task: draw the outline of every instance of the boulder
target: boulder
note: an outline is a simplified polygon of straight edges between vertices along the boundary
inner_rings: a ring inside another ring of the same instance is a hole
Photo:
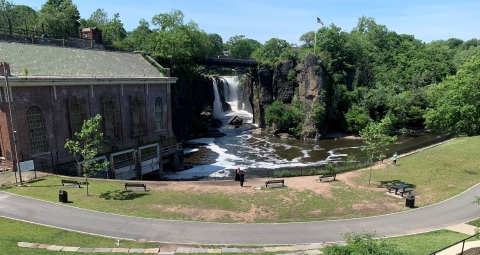
[[[237,116],[233,116],[229,119],[228,124],[231,125],[242,125],[243,123],[243,119]]]
[[[278,133],[276,134],[279,138],[284,139],[292,139],[295,138],[291,135],[287,133]]]

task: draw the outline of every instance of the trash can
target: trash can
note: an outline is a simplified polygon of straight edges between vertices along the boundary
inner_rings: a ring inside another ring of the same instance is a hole
[[[68,196],[67,192],[63,190],[59,190],[59,202],[66,203],[68,202]]]
[[[406,207],[413,208],[415,207],[415,196],[413,195],[408,195],[406,198]]]

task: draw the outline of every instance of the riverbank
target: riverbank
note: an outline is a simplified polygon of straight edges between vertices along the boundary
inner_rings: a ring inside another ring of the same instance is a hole
[[[324,138],[327,139],[364,139],[358,135],[354,134],[350,134],[338,132],[334,133],[326,134]]]

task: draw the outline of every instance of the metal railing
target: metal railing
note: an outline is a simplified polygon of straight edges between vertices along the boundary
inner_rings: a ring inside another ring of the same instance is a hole
[[[429,254],[430,255],[435,255],[440,252],[455,246],[461,243],[462,245],[461,250],[455,251],[453,250],[449,253],[452,254],[458,254],[463,255],[465,250],[465,242],[470,239],[474,238],[478,239],[479,238],[479,234],[475,234],[471,236],[461,240],[455,243],[443,248]],[[477,254],[476,252],[475,254]]]

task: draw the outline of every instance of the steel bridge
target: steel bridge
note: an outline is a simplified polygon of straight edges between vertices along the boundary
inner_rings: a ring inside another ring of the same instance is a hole
[[[205,69],[201,70],[200,73],[219,68],[230,68],[244,73],[248,72],[248,69],[257,67],[258,63],[255,59],[247,58],[231,58],[223,56],[213,56],[203,59],[199,59],[195,60],[196,63],[205,67]]]

